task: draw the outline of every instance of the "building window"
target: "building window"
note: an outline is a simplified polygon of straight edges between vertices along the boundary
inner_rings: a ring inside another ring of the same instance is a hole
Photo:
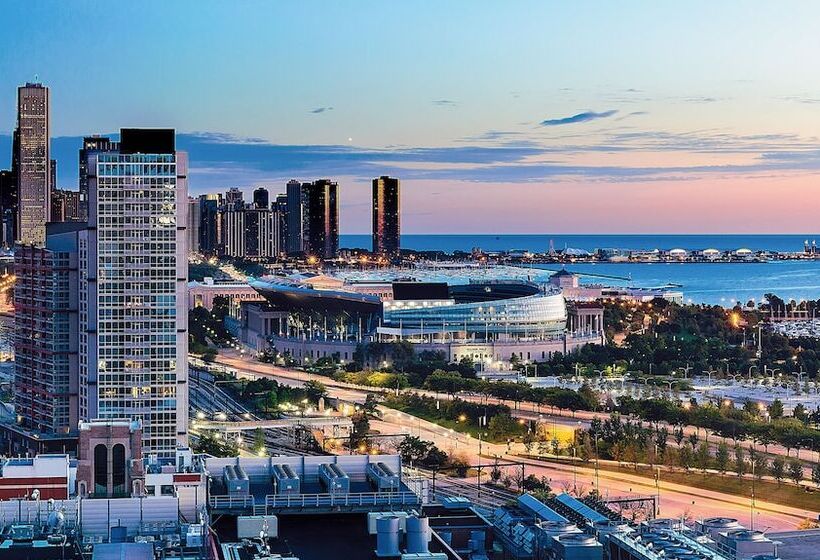
[[[106,445],[102,444],[97,444],[94,449],[94,495],[107,495],[108,473],[108,449]]]
[[[153,485],[146,485],[145,490],[147,495],[151,496],[155,495],[155,486]]]
[[[113,490],[114,494],[122,495],[125,494],[126,489],[125,472],[125,448],[123,444],[117,444],[113,446],[112,455],[112,468]]]

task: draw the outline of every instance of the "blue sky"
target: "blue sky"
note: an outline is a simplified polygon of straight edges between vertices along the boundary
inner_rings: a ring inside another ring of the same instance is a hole
[[[288,178],[334,177],[343,185],[342,230],[349,233],[368,231],[368,179],[386,172],[403,178],[406,233],[443,232],[812,232],[819,207],[816,175],[820,162],[820,75],[813,70],[820,51],[820,4],[809,2],[427,2],[16,2],[5,0],[0,45],[0,165],[7,165],[8,137],[14,125],[15,86],[37,77],[52,88],[52,128],[62,186],[76,186],[76,143],[83,134],[113,132],[123,126],[171,126],[180,130],[180,145],[191,151],[191,192],[266,185],[277,192]],[[771,198],[795,209],[771,216]]]

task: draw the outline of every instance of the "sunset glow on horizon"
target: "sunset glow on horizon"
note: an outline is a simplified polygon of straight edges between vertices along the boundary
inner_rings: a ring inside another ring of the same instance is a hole
[[[288,179],[332,178],[341,184],[341,233],[364,233],[369,228],[369,186],[371,178],[386,174],[402,178],[404,233],[810,233],[818,230],[820,150],[820,78],[810,63],[820,55],[820,5],[810,2],[688,2],[684,4],[572,2],[518,2],[501,5],[491,2],[333,3],[206,2],[142,3],[107,10],[103,2],[36,2],[4,6],[5,32],[0,38],[0,74],[15,84],[39,79],[52,89],[52,150],[59,162],[58,181],[61,188],[77,189],[76,151],[82,135],[113,133],[121,126],[173,126],[179,133],[179,146],[189,152],[191,194],[238,186],[248,192],[259,184],[279,193]],[[0,89],[0,131],[13,129],[15,87]],[[0,134],[0,154],[10,154],[11,136]]]

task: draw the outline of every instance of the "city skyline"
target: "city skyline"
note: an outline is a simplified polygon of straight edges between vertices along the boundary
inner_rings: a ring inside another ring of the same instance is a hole
[[[0,94],[0,153],[10,153],[16,86],[37,78],[51,89],[53,150],[60,188],[77,188],[76,151],[83,135],[112,133],[121,126],[176,127],[180,146],[191,154],[191,195],[263,185],[279,193],[290,178],[308,181],[326,177],[338,182],[345,193],[340,203],[340,233],[368,233],[370,181],[383,174],[401,178],[404,189],[403,233],[804,233],[813,231],[820,202],[813,195],[813,175],[819,166],[820,82],[802,65],[820,46],[810,27],[820,8],[804,1],[775,6],[759,3],[694,3],[685,12],[672,6],[521,3],[503,11],[488,3],[387,6],[363,2],[349,6],[246,3],[194,11],[186,1],[167,8],[161,23],[142,7],[108,11],[93,1],[63,5],[35,2],[6,8],[9,32],[0,39],[0,71],[9,81]],[[128,27],[130,41],[113,32],[72,37],[91,13],[101,30]],[[140,76],[148,72],[164,77],[163,92],[147,87]],[[322,29],[325,39],[314,43],[304,28]],[[770,216],[772,196],[789,211]],[[116,59],[135,60],[135,70],[119,68]],[[457,204],[465,210],[454,216],[446,210]],[[68,65],[52,56],[61,51]]]

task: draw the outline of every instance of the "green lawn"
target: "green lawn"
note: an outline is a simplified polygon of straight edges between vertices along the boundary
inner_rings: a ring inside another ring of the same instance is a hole
[[[740,478],[730,474],[722,475],[710,472],[705,474],[693,470],[689,472],[661,470],[661,481],[679,484],[695,488],[750,498],[752,482],[749,478]],[[766,480],[754,480],[755,494],[757,500],[820,512],[820,491],[808,492],[803,488],[790,483],[784,482],[780,484]],[[641,476],[654,482],[655,476],[655,470],[648,466],[638,466],[637,472],[633,466],[618,466],[602,463],[599,468],[601,472],[606,471]],[[550,461],[572,464],[568,458],[550,458]],[[594,465],[594,461],[582,465],[589,468]],[[535,456],[526,455],[530,458],[539,459]]]
[[[425,410],[408,407],[399,407],[391,406],[392,402],[384,401],[383,405],[421,419],[458,432],[468,434],[472,437],[478,438],[480,428],[476,425],[438,417]],[[484,440],[493,443],[505,443],[507,438],[503,437],[495,439],[489,436],[485,436]],[[487,433],[485,429],[484,433]]]

